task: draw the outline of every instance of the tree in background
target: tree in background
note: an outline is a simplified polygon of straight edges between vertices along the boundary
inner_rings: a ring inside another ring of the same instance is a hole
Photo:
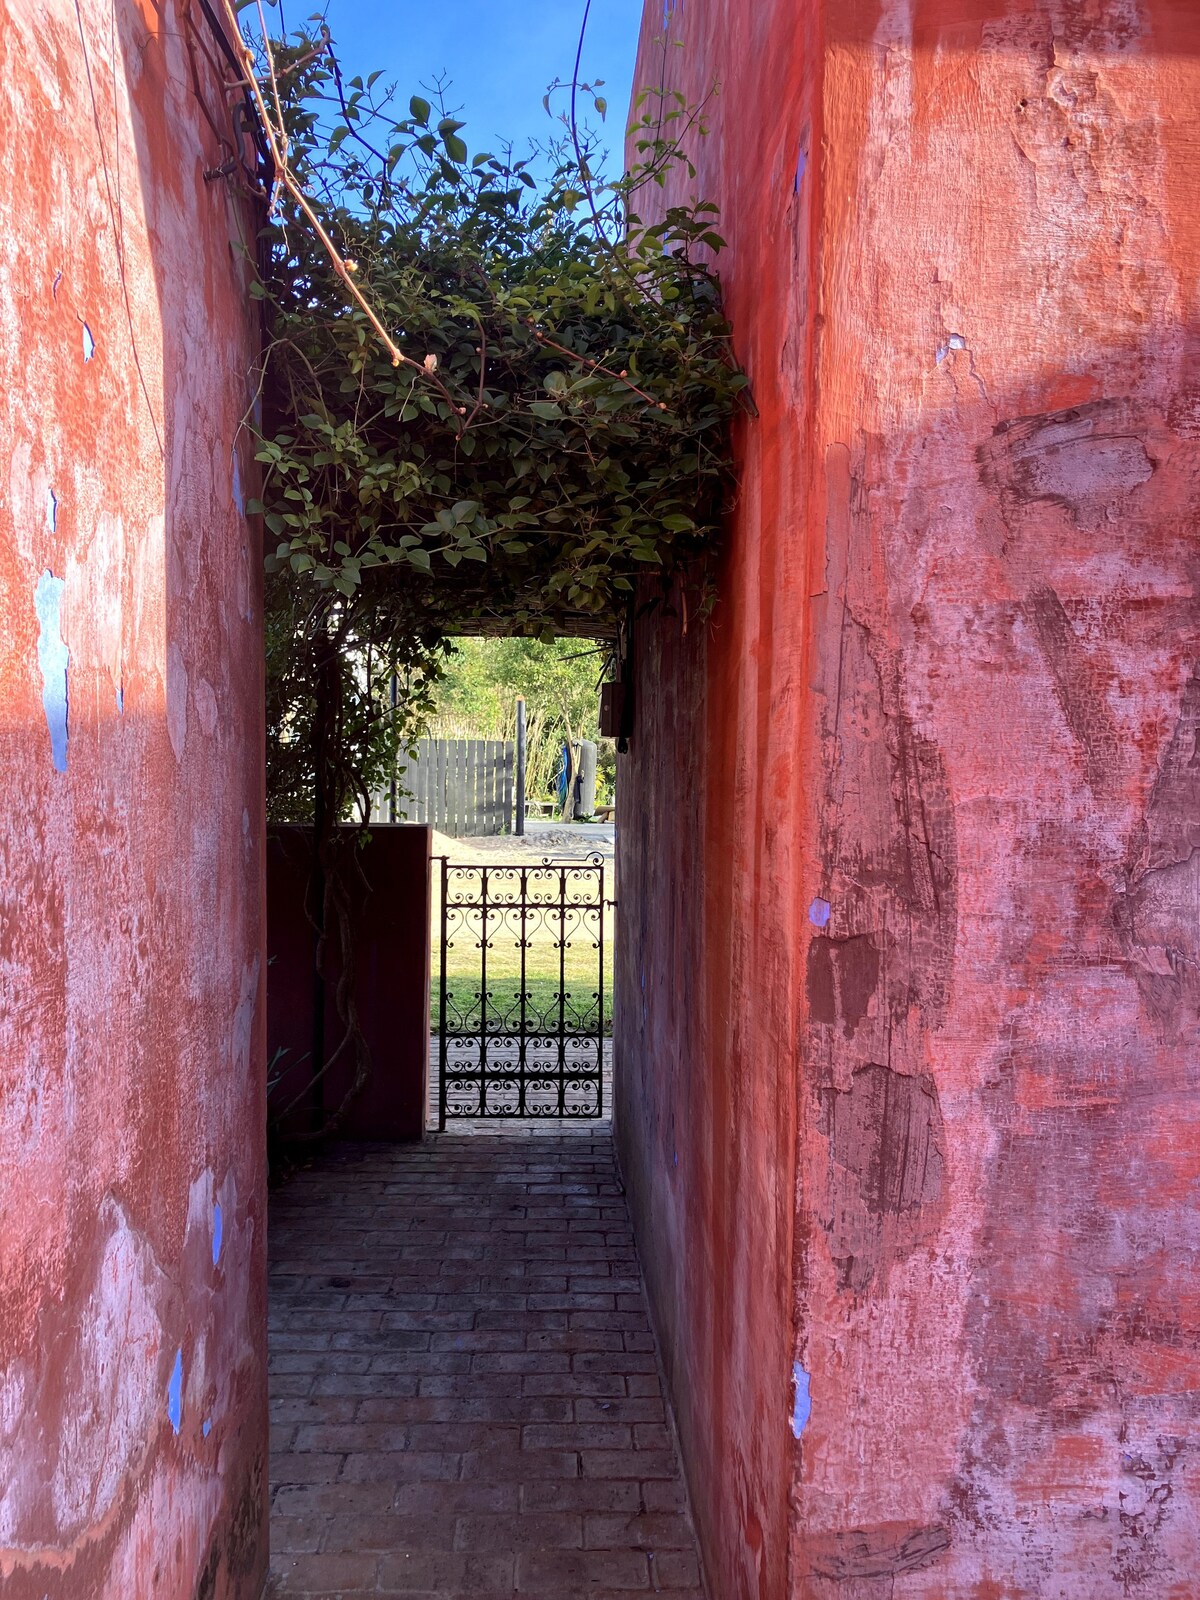
[[[436,691],[436,705],[427,730],[431,738],[515,739],[515,704],[519,695],[526,699],[528,751],[526,792],[533,800],[552,796],[565,741],[585,738],[600,744],[598,786],[610,800],[616,763],[612,742],[599,740],[599,684],[604,676],[608,650],[585,639],[565,638],[549,641],[518,637],[459,638],[454,643]]]

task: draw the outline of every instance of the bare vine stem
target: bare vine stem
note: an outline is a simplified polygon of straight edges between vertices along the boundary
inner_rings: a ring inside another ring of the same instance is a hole
[[[272,120],[263,89],[255,70],[253,53],[242,34],[232,0],[223,0],[224,11],[237,41],[250,89],[263,124],[276,172],[276,183],[284,187],[308,220],[337,274],[354,300],[366,316],[390,356],[393,367],[406,366],[425,376],[441,394],[450,407],[452,415],[461,419],[466,413],[431,367],[408,356],[399,348],[356,283],[350,266],[334,244],[288,164],[288,142],[279,103],[273,53],[264,28],[263,46],[270,66],[273,93],[279,113],[279,126]]]
[[[625,372],[616,372],[600,363],[579,354],[562,345],[531,324],[534,337],[541,343],[591,371],[601,373],[619,383],[657,410],[666,411],[668,408],[665,402],[657,401],[653,397],[630,380]]]
[[[596,204],[590,168],[585,159],[581,146],[577,116],[577,97],[583,51],[592,0],[586,0],[578,40],[576,57],[570,91],[570,132],[578,169],[584,185],[595,228],[602,243],[610,243]]]

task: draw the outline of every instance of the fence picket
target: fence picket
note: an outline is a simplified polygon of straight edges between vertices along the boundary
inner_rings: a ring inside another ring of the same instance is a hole
[[[397,768],[398,797],[394,816],[396,821],[430,824],[453,837],[500,834],[512,829],[514,744],[484,740],[420,740],[413,758],[403,757]],[[379,821],[389,815],[387,788],[372,797],[372,816]]]

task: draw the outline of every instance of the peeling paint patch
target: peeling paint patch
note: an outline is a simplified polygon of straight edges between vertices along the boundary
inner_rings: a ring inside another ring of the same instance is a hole
[[[936,354],[936,361],[939,366],[945,361],[951,352],[964,350],[966,346],[966,341],[964,337],[958,334],[951,334],[946,344],[939,347]]]
[[[818,897],[813,900],[809,909],[809,918],[811,923],[819,928],[825,928],[829,923],[831,916],[831,905],[827,900]]]
[[[52,298],[56,301],[59,286],[63,278],[63,273],[60,268],[55,274],[52,284]]]
[[[179,1435],[182,1419],[182,1398],[183,1376],[182,1348],[177,1352],[168,1387],[168,1416],[175,1434]]]
[[[260,959],[257,953],[243,971],[239,1000],[234,1016],[231,1042],[234,1060],[240,1071],[248,1071],[250,1062],[254,1020],[257,1004]]]
[[[794,193],[798,195],[807,169],[808,159],[808,150],[802,145],[799,152],[797,166],[794,181]]]
[[[89,362],[95,357],[96,343],[89,325],[85,320],[82,324],[82,336],[83,358],[85,363]]]
[[[123,716],[125,707],[124,704],[124,692],[123,685],[118,685],[115,692],[115,697],[118,713]]]
[[[59,503],[58,498],[53,488],[49,488],[47,495],[46,511],[48,528],[51,533],[57,533],[57,524]]]
[[[219,712],[216,694],[211,684],[202,677],[196,681],[193,691],[193,699],[201,729],[205,736],[210,739],[215,736],[219,718]]]
[[[810,1419],[812,1409],[810,1387],[810,1376],[798,1361],[793,1364],[793,1405],[791,1417],[791,1427],[794,1438],[800,1439]]]
[[[206,1418],[202,1424],[202,1435],[206,1440],[209,1436],[213,1426],[211,1418]]]
[[[47,570],[41,576],[35,589],[35,608],[41,627],[38,643],[38,659],[43,682],[43,705],[50,735],[54,768],[61,773],[67,771],[68,735],[68,675],[69,653],[61,635],[61,604],[65,581]]]
[[[212,1258],[214,1266],[218,1265],[221,1253],[223,1238],[223,1217],[220,1202],[214,1202],[213,1215]]]
[[[173,641],[168,645],[166,667],[166,720],[168,735],[176,761],[182,761],[187,737],[187,726],[188,680],[182,652],[177,642]]]
[[[842,1581],[878,1578],[893,1580],[900,1575],[922,1570],[936,1563],[951,1546],[949,1530],[942,1524],[923,1526],[899,1523],[885,1523],[872,1527],[818,1534],[808,1540],[809,1575]]]

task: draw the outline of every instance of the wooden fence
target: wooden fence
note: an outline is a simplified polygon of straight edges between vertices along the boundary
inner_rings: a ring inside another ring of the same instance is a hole
[[[419,741],[416,758],[399,769],[395,807],[387,791],[374,796],[373,821],[424,822],[453,837],[503,834],[512,830],[514,793],[514,745],[510,742],[452,739]]]

